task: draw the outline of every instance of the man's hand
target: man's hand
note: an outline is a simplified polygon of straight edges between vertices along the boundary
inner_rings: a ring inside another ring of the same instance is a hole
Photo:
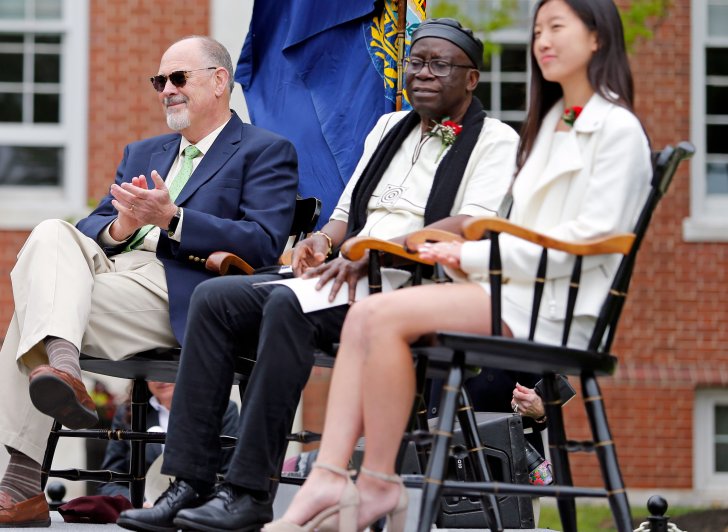
[[[316,290],[320,290],[329,280],[334,279],[329,297],[329,302],[333,301],[345,281],[348,285],[348,300],[351,305],[355,301],[356,287],[358,281],[366,275],[369,259],[367,253],[363,258],[357,261],[353,261],[340,257],[316,267],[308,269],[303,275],[303,278],[320,277],[319,281],[316,286]]]
[[[171,199],[167,188],[158,172],[154,170],[151,175],[155,188],[149,190],[145,176],[141,175],[133,178],[131,183],[123,182],[121,186],[113,184],[110,191],[113,197],[112,204],[119,212],[119,216],[110,228],[111,236],[118,240],[126,239],[136,230],[144,225],[151,224],[163,228],[167,228],[177,209]]]
[[[301,241],[293,248],[292,269],[295,277],[299,277],[305,274],[306,272],[323,264],[327,256],[328,250],[328,241],[323,235],[315,234]]]

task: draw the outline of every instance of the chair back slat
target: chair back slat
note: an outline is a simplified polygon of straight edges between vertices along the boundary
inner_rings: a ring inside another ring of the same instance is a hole
[[[546,279],[548,258],[548,249],[543,247],[537,270],[534,285],[534,292],[530,325],[529,332],[529,340],[533,340],[535,336],[535,332],[541,303]]]
[[[575,261],[570,280],[564,325],[562,340],[562,347],[567,345],[575,308],[576,301],[579,289],[583,262],[583,256],[577,255]]]
[[[489,278],[491,294],[491,331],[494,336],[498,336],[502,335],[502,318],[501,314],[502,304],[501,294],[502,282],[502,268],[499,244],[499,233],[491,231],[490,235],[491,245]]]
[[[589,344],[589,350],[608,352],[614,338],[617,325],[627,294],[637,254],[645,235],[655,209],[660,200],[666,192],[681,162],[692,157],[695,151],[694,145],[686,141],[678,143],[677,149],[670,145],[653,155],[653,176],[651,182],[651,190],[638,218],[633,231],[635,238],[629,254],[624,256],[618,268],[610,290],[603,304]],[[608,336],[603,337],[608,330]]]

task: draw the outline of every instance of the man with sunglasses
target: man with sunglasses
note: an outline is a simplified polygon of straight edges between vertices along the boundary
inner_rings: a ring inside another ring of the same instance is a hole
[[[175,132],[128,144],[109,193],[92,213],[75,227],[61,220],[46,220],[36,227],[21,250],[11,275],[15,309],[0,355],[0,440],[12,454],[0,487],[0,526],[48,526],[48,507],[40,487],[40,465],[53,417],[70,428],[88,428],[97,422],[95,406],[81,382],[79,351],[90,356],[117,360],[155,347],[178,347],[184,336],[190,297],[195,287],[210,276],[205,268],[206,256],[219,249],[244,257],[254,267],[275,263],[286,243],[294,211],[298,178],[295,150],[289,141],[243,122],[230,109],[230,93],[234,86],[231,57],[221,44],[208,37],[194,36],[177,41],[163,54],[157,75],[150,78],[169,126]]]
[[[453,19],[437,19],[424,22],[414,33],[405,81],[414,111],[383,115],[365,142],[364,153],[328,224],[294,248],[293,274],[320,278],[320,285],[334,279],[333,289],[326,286],[327,293],[349,293],[342,305],[304,314],[293,291],[278,284],[256,284],[282,278],[281,273],[259,274],[245,278],[217,278],[199,285],[191,302],[189,329],[183,348],[164,457],[163,472],[178,479],[151,509],[124,511],[117,524],[134,530],[257,530],[272,517],[272,489],[278,476],[297,404],[312,367],[316,347],[329,348],[337,339],[353,294],[351,289],[366,272],[366,261],[353,262],[337,256],[335,251],[349,236],[363,235],[398,241],[426,225],[456,232],[467,217],[494,214],[513,176],[518,135],[508,126],[486,116],[473,93],[478,83],[483,51],[482,43]],[[213,489],[215,466],[220,457],[217,435],[233,378],[233,362],[237,349],[257,347],[257,358],[243,401],[238,442],[226,478],[209,501],[199,505]]]

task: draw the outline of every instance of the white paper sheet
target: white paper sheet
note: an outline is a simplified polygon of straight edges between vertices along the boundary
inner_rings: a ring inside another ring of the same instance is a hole
[[[255,285],[270,284],[281,284],[293,290],[298,299],[303,311],[307,313],[348,303],[348,284],[343,284],[333,301],[329,302],[328,298],[334,279],[331,280],[319,290],[315,290],[318,278],[303,279],[299,278],[286,279],[259,283]],[[388,292],[398,288],[405,284],[412,274],[408,272],[391,268],[383,268],[382,273],[382,292]],[[368,278],[364,277],[357,283],[355,300],[359,301],[369,295]]]

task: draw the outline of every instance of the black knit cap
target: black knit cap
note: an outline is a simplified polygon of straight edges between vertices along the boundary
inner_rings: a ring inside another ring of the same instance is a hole
[[[483,47],[483,43],[474,35],[472,30],[463,27],[459,21],[451,18],[435,18],[426,20],[416,28],[412,35],[411,42],[411,47],[417,40],[428,37],[440,38],[449,41],[462,49],[478,69],[482,69]]]

